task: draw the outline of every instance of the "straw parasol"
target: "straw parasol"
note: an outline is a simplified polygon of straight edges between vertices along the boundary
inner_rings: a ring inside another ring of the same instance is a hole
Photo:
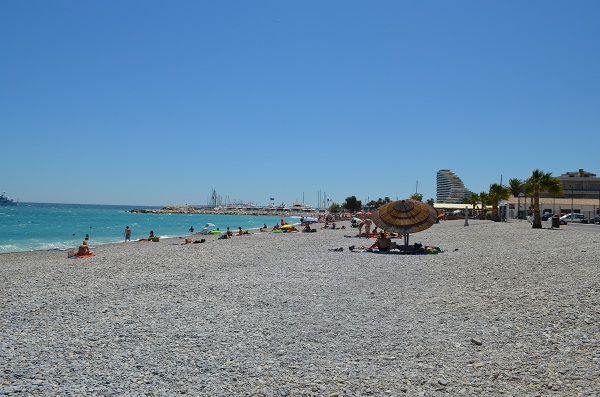
[[[425,230],[432,226],[437,221],[438,211],[428,204],[412,200],[401,200],[385,204],[375,211],[371,217],[374,223],[380,228],[386,231],[404,235],[404,241],[406,247],[408,245],[409,234]]]

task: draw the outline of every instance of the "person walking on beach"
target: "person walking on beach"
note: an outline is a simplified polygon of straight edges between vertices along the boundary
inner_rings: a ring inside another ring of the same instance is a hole
[[[129,226],[126,226],[124,233],[125,237],[125,242],[130,241],[131,237],[131,228],[130,230]]]

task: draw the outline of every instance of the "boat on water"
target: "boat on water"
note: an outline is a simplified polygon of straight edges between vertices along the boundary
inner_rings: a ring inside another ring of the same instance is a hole
[[[286,205],[286,204],[282,202],[279,206],[276,207],[276,210],[279,211],[289,211],[289,209]]]
[[[17,205],[17,201],[16,203],[14,200],[7,196],[5,192],[3,192],[0,196],[0,206],[8,206]]]
[[[309,205],[299,202],[294,202],[291,208],[292,211],[299,212],[312,212],[316,211],[314,208]]]

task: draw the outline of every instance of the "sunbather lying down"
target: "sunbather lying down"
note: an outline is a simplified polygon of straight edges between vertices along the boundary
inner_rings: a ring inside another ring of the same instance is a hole
[[[353,252],[366,252],[398,254],[436,254],[444,252],[440,247],[432,246],[431,245],[427,246],[420,243],[415,243],[406,247],[400,244],[394,243],[396,242],[391,242],[391,246],[390,249],[382,249],[376,243],[370,246],[360,246],[356,247],[353,245],[349,247],[349,250]]]

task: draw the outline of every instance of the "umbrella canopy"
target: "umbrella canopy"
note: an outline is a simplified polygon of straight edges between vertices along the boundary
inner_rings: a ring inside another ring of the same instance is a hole
[[[393,232],[404,235],[405,245],[408,245],[408,234],[425,230],[432,226],[437,220],[438,211],[428,204],[412,200],[401,200],[385,204],[373,213],[372,218],[373,222],[380,228],[386,231]]]
[[[362,219],[357,217],[356,217],[352,218],[353,223],[354,222],[358,222],[358,223],[362,222]]]

